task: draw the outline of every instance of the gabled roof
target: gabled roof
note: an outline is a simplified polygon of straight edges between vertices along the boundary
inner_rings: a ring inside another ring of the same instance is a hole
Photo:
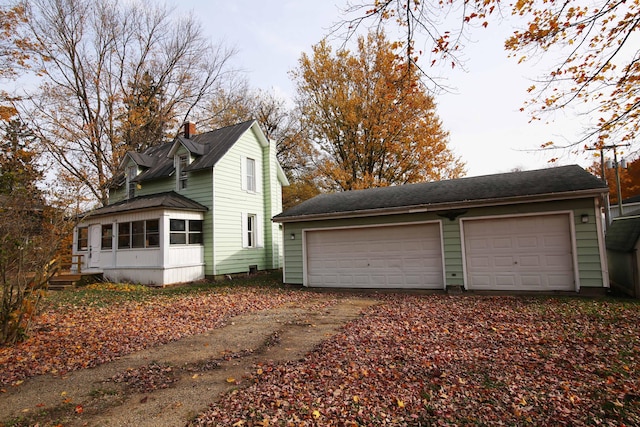
[[[192,171],[213,167],[239,139],[243,134],[253,126],[262,134],[256,121],[253,120],[235,125],[192,136],[192,141],[206,147],[206,151],[202,156],[195,159],[185,170]]]
[[[615,217],[607,230],[606,237],[606,247],[610,250],[624,252],[629,252],[634,249],[640,235],[640,210],[636,210],[634,211],[619,217]]]
[[[135,178],[134,182],[141,182],[171,176],[175,171],[173,156],[179,147],[183,146],[190,152],[195,155],[195,159],[185,170],[194,171],[213,167],[220,160],[245,132],[253,128],[261,145],[266,146],[268,142],[256,121],[251,120],[242,123],[195,135],[190,138],[179,136],[171,142],[149,148],[142,153],[126,153],[138,165],[148,168]],[[114,185],[122,185],[123,179],[114,179]]]
[[[419,211],[437,211],[471,207],[533,201],[595,196],[605,193],[609,190],[603,181],[576,165],[572,165],[546,169],[490,175],[399,186],[386,187],[319,195],[296,206],[274,217],[275,222],[289,222],[313,219],[404,213]]]
[[[157,159],[153,157],[146,154],[133,152],[127,152],[126,155],[134,161],[137,165],[142,167],[149,168],[153,166],[157,161]]]
[[[169,208],[190,211],[207,211],[208,208],[192,200],[173,191],[160,193],[149,195],[139,196],[134,198],[125,200],[100,208],[88,213],[88,216],[94,217],[137,210],[153,209],[160,208]]]

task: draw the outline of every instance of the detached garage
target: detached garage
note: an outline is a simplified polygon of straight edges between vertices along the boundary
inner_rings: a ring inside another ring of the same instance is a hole
[[[475,291],[517,291],[572,292],[604,289],[609,286],[600,209],[600,199],[608,190],[604,183],[580,167],[574,165],[540,170],[500,174],[443,181],[320,195],[284,212],[272,219],[284,226],[284,282],[312,287],[442,289],[453,286]]]

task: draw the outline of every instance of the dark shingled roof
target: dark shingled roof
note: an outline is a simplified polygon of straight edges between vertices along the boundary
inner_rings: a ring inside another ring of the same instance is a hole
[[[159,208],[173,208],[181,210],[196,211],[207,211],[208,208],[190,199],[179,194],[174,191],[160,193],[149,195],[139,196],[134,198],[121,201],[95,210],[87,214],[90,216],[99,216],[136,210]]]
[[[606,247],[610,250],[624,252],[629,252],[633,250],[640,236],[640,210],[636,210],[620,217],[614,218],[607,231],[606,238]]]
[[[576,165],[572,165],[546,169],[498,174],[408,185],[376,188],[319,195],[296,206],[274,217],[275,222],[284,222],[314,217],[350,215],[365,213],[406,211],[412,208],[436,210],[468,206],[480,203],[496,203],[534,197],[540,198],[544,196],[569,197],[571,193],[595,195],[607,192],[608,188],[603,181]]]
[[[242,123],[203,133],[194,135],[189,139],[179,136],[171,142],[149,148],[142,153],[127,153],[141,167],[147,168],[135,178],[134,182],[141,182],[171,176],[175,171],[173,158],[167,157],[175,143],[182,143],[196,158],[185,170],[194,171],[213,167],[255,122],[253,119]],[[124,184],[124,176],[122,174],[112,181],[117,186]]]

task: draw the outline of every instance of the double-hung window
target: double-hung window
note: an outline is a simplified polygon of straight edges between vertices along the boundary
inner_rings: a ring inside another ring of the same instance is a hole
[[[252,213],[246,213],[242,212],[242,248],[260,248],[264,246],[263,237],[263,233],[260,215]]]
[[[178,156],[177,167],[178,186],[178,190],[187,189],[187,178],[188,178],[186,169],[188,165],[189,155],[187,154],[182,154]]]
[[[247,191],[252,192],[256,192],[256,175],[255,160],[251,158],[246,158],[246,187]]]
[[[83,250],[87,250],[88,248],[88,227],[79,227],[78,229],[77,244],[77,250],[81,251]]]
[[[129,166],[127,169],[127,198],[131,199],[135,197],[135,194],[136,184],[134,180],[137,175],[137,166],[133,165],[134,166]]]
[[[247,235],[247,247],[252,248],[256,247],[257,245],[256,239],[257,235],[256,224],[256,215],[248,214],[247,217],[246,231]]]

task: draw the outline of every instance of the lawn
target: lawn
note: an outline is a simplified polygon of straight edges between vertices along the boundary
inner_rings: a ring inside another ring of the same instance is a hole
[[[315,294],[281,287],[278,275],[261,275],[254,278],[220,284],[204,283],[198,286],[152,289],[138,285],[110,284],[99,284],[73,290],[50,293],[45,302],[45,309],[34,321],[34,325],[28,339],[14,346],[0,348],[0,390],[4,387],[19,384],[28,377],[48,373],[59,375],[75,370],[92,367],[142,349],[177,340],[183,337],[200,333],[223,326],[229,318],[244,313],[272,308],[289,303],[300,303],[312,300]]]
[[[194,425],[249,426],[281,425],[356,426],[404,425],[411,426],[450,425],[599,425],[622,426],[640,425],[640,315],[637,303],[605,299],[522,297],[465,297],[396,295],[388,297],[358,320],[348,324],[340,334],[325,342],[302,361],[288,364],[256,366],[250,386],[227,395],[194,421]]]
[[[504,297],[389,294],[377,296],[381,301],[299,361],[282,364],[259,363],[253,367],[251,376],[241,382],[246,385],[226,395],[193,420],[192,425],[248,426],[509,425],[640,425],[640,304],[627,300],[542,297]],[[128,353],[222,326],[234,315],[288,304],[313,303],[319,294],[280,286],[276,276],[265,276],[224,286],[211,285],[157,290],[134,286],[108,285],[51,295],[28,340],[16,346],[0,348],[0,381],[3,387],[20,384],[25,378],[44,373],[62,373],[103,363]]]

